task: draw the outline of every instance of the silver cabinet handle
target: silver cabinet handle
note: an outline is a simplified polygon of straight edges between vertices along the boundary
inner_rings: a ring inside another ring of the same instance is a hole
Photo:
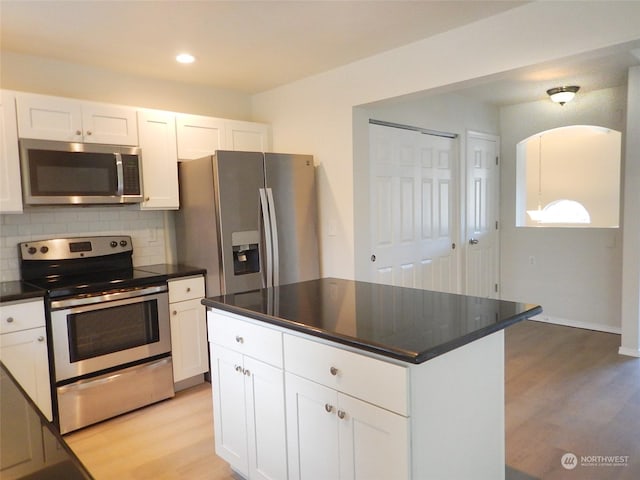
[[[244,341],[243,337],[237,335],[235,338],[235,340],[236,342],[241,344],[245,342]]]
[[[344,419],[346,415],[347,414],[343,411],[341,410],[338,410],[337,414],[340,419]]]
[[[469,240],[469,244],[471,245],[475,245],[479,243],[479,240],[474,238],[472,238]]]
[[[325,408],[326,412],[330,413],[332,412],[334,407],[331,405],[327,403],[326,405],[325,403]]]
[[[339,370],[336,368],[332,366],[330,369],[330,372],[332,376],[336,376],[338,374]]]
[[[44,336],[40,336],[37,338],[38,342],[43,342],[44,340]]]
[[[6,320],[7,323],[12,323],[14,322],[14,318],[12,317],[8,317]]]

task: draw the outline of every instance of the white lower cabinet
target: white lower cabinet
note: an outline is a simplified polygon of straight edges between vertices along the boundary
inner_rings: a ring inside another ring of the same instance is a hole
[[[257,327],[248,331],[242,329],[242,322],[222,316],[217,323],[214,314],[208,313],[208,324],[211,346],[212,387],[213,391],[215,447],[217,455],[227,461],[235,471],[250,480],[283,480],[287,478],[287,462],[285,421],[284,375],[281,366],[271,365],[260,359],[260,330],[271,331]],[[239,323],[238,333],[234,337],[237,348],[231,349],[216,343],[216,330],[232,328],[235,322]],[[264,358],[272,358],[274,352],[265,352]],[[246,353],[255,353],[255,357]],[[265,349],[270,349],[271,343]]]
[[[174,382],[178,382],[198,376],[208,371],[209,367],[207,345],[206,312],[205,307],[201,304],[201,300],[205,293],[203,276],[199,275],[192,277],[168,281],[173,372],[174,376]]]
[[[39,408],[48,420],[52,420],[51,388],[50,384],[49,365],[43,299],[22,302],[4,303],[0,306],[0,359],[16,380]]]

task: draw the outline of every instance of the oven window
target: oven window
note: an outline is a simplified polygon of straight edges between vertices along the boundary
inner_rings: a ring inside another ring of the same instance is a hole
[[[157,300],[152,300],[120,306],[67,315],[68,325],[70,359],[71,363],[152,343],[159,341],[158,315]]]

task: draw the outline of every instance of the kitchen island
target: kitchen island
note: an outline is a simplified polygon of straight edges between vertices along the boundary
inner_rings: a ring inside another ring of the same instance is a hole
[[[328,278],[202,300],[206,306],[211,357],[216,453],[230,463],[232,468],[246,478],[325,479],[329,478],[406,479],[504,479],[504,328],[541,312],[540,306],[505,301]]]

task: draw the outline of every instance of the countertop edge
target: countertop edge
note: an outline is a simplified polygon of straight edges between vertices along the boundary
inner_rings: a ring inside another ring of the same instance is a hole
[[[528,309],[504,320],[497,324],[491,325],[437,346],[421,352],[413,352],[391,348],[375,343],[360,341],[353,337],[345,336],[312,327],[289,320],[255,312],[244,308],[226,304],[209,298],[205,298],[200,301],[205,306],[237,314],[280,327],[289,329],[338,343],[399,360],[412,364],[420,364],[484,337],[499,331],[542,312],[542,307],[538,305],[527,305]]]

